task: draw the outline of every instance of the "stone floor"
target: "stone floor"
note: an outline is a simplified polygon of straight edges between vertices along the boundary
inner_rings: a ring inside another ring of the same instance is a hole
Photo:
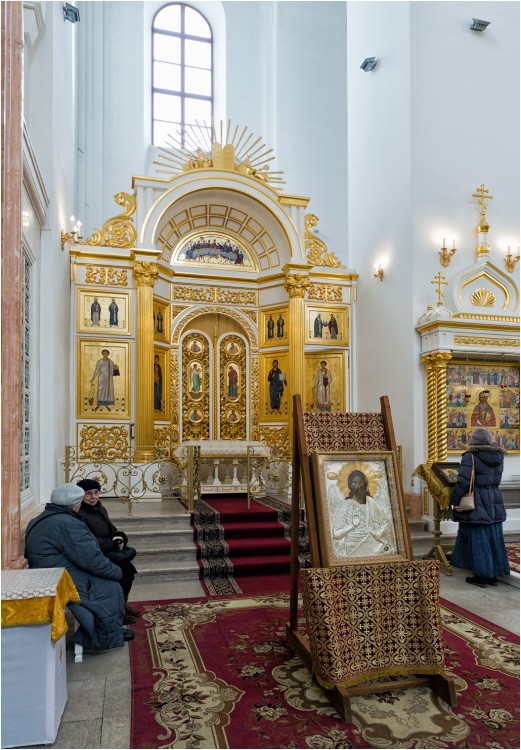
[[[131,698],[128,646],[100,653],[85,653],[83,663],[74,663],[70,646],[67,654],[68,700],[56,740],[51,748],[130,748],[130,732]],[[465,584],[466,571],[455,569],[452,577],[441,573],[441,596],[515,633],[519,633],[519,589],[504,583],[483,589]],[[176,598],[180,599],[205,596],[199,581],[179,582],[175,584],[167,582],[149,584],[136,582],[131,593],[131,601],[158,600]]]

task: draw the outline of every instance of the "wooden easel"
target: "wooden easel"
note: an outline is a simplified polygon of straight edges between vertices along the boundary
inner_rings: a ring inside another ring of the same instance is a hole
[[[298,554],[300,499],[300,490],[301,482],[307,519],[312,567],[323,567],[318,540],[318,533],[311,473],[310,454],[307,443],[300,395],[294,395],[293,400],[293,440],[291,550],[290,609],[290,619],[286,626],[286,634],[288,642],[294,651],[302,660],[308,670],[314,672],[309,639],[298,630],[298,593],[299,571]],[[324,691],[331,703],[346,723],[352,721],[351,696],[371,694],[412,687],[428,686],[451,706],[456,705],[456,693],[454,681],[444,675],[423,675],[407,677],[391,681],[373,681],[346,688],[338,687]],[[391,450],[397,459],[397,450],[388,397],[383,395],[380,399],[382,421],[385,437],[385,446],[375,445],[374,450]],[[405,524],[406,545],[410,561],[412,558],[412,546],[408,524]],[[398,476],[398,492],[403,508],[403,487]],[[346,436],[346,451],[350,449],[348,436]]]

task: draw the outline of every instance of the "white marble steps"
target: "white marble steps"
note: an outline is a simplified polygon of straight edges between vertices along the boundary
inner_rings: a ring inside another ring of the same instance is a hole
[[[199,580],[199,570],[189,513],[176,499],[159,502],[138,502],[133,504],[131,516],[128,512],[128,506],[126,502],[102,499],[104,504],[114,525],[120,530],[125,532],[129,538],[129,544],[137,550],[138,554],[134,562],[138,575],[137,579],[140,583],[173,580]]]

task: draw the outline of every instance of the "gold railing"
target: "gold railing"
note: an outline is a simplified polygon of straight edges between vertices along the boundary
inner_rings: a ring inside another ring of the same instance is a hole
[[[200,446],[188,446],[177,448],[175,452],[155,446],[146,448],[155,458],[147,462],[137,460],[135,450],[129,447],[115,456],[103,448],[91,449],[88,460],[79,456],[76,446],[65,446],[65,481],[75,483],[85,478],[94,479],[100,483],[102,497],[115,497],[128,503],[128,514],[132,514],[132,505],[145,497],[156,499],[178,498],[185,502],[189,511],[193,511],[195,499],[200,500],[203,492],[246,492],[249,509],[251,499],[269,494],[279,495],[287,492],[290,485],[290,465],[283,451],[272,448],[265,452],[254,446],[247,446],[246,453],[202,456]],[[233,475],[228,483],[221,483],[218,469],[224,465]],[[202,478],[202,469],[206,465],[214,468],[213,482]],[[237,471],[241,462],[243,475],[239,481]],[[138,453],[143,456],[143,446]]]
[[[124,452],[119,451],[117,457],[113,457],[110,452],[100,448],[91,450],[89,459],[81,459],[75,446],[65,446],[65,481],[75,483],[83,479],[94,479],[101,484],[101,493],[103,497],[114,497],[127,501],[129,516],[132,512],[132,504],[148,495],[160,499],[177,497],[185,501],[189,500],[189,489],[185,470],[189,462],[189,449],[184,450],[182,456],[172,456],[168,449],[152,446],[146,448],[154,458],[147,462],[136,460],[136,451],[130,447]],[[143,448],[139,447],[141,456]]]

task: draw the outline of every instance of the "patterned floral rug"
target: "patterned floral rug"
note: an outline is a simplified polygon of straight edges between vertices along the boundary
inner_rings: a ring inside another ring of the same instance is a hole
[[[520,542],[519,541],[515,542],[507,542],[506,545],[508,557],[510,568],[512,572],[520,573]]]
[[[289,596],[285,594],[266,596],[140,603],[143,614],[134,627],[135,640],[130,643],[132,679],[131,748],[519,748],[519,639],[513,634],[443,600],[442,605],[447,672],[455,678],[459,701],[453,709],[428,689],[393,690],[390,678],[390,692],[353,698],[354,722],[343,723],[298,658],[289,649],[285,640],[285,624],[288,619]]]

